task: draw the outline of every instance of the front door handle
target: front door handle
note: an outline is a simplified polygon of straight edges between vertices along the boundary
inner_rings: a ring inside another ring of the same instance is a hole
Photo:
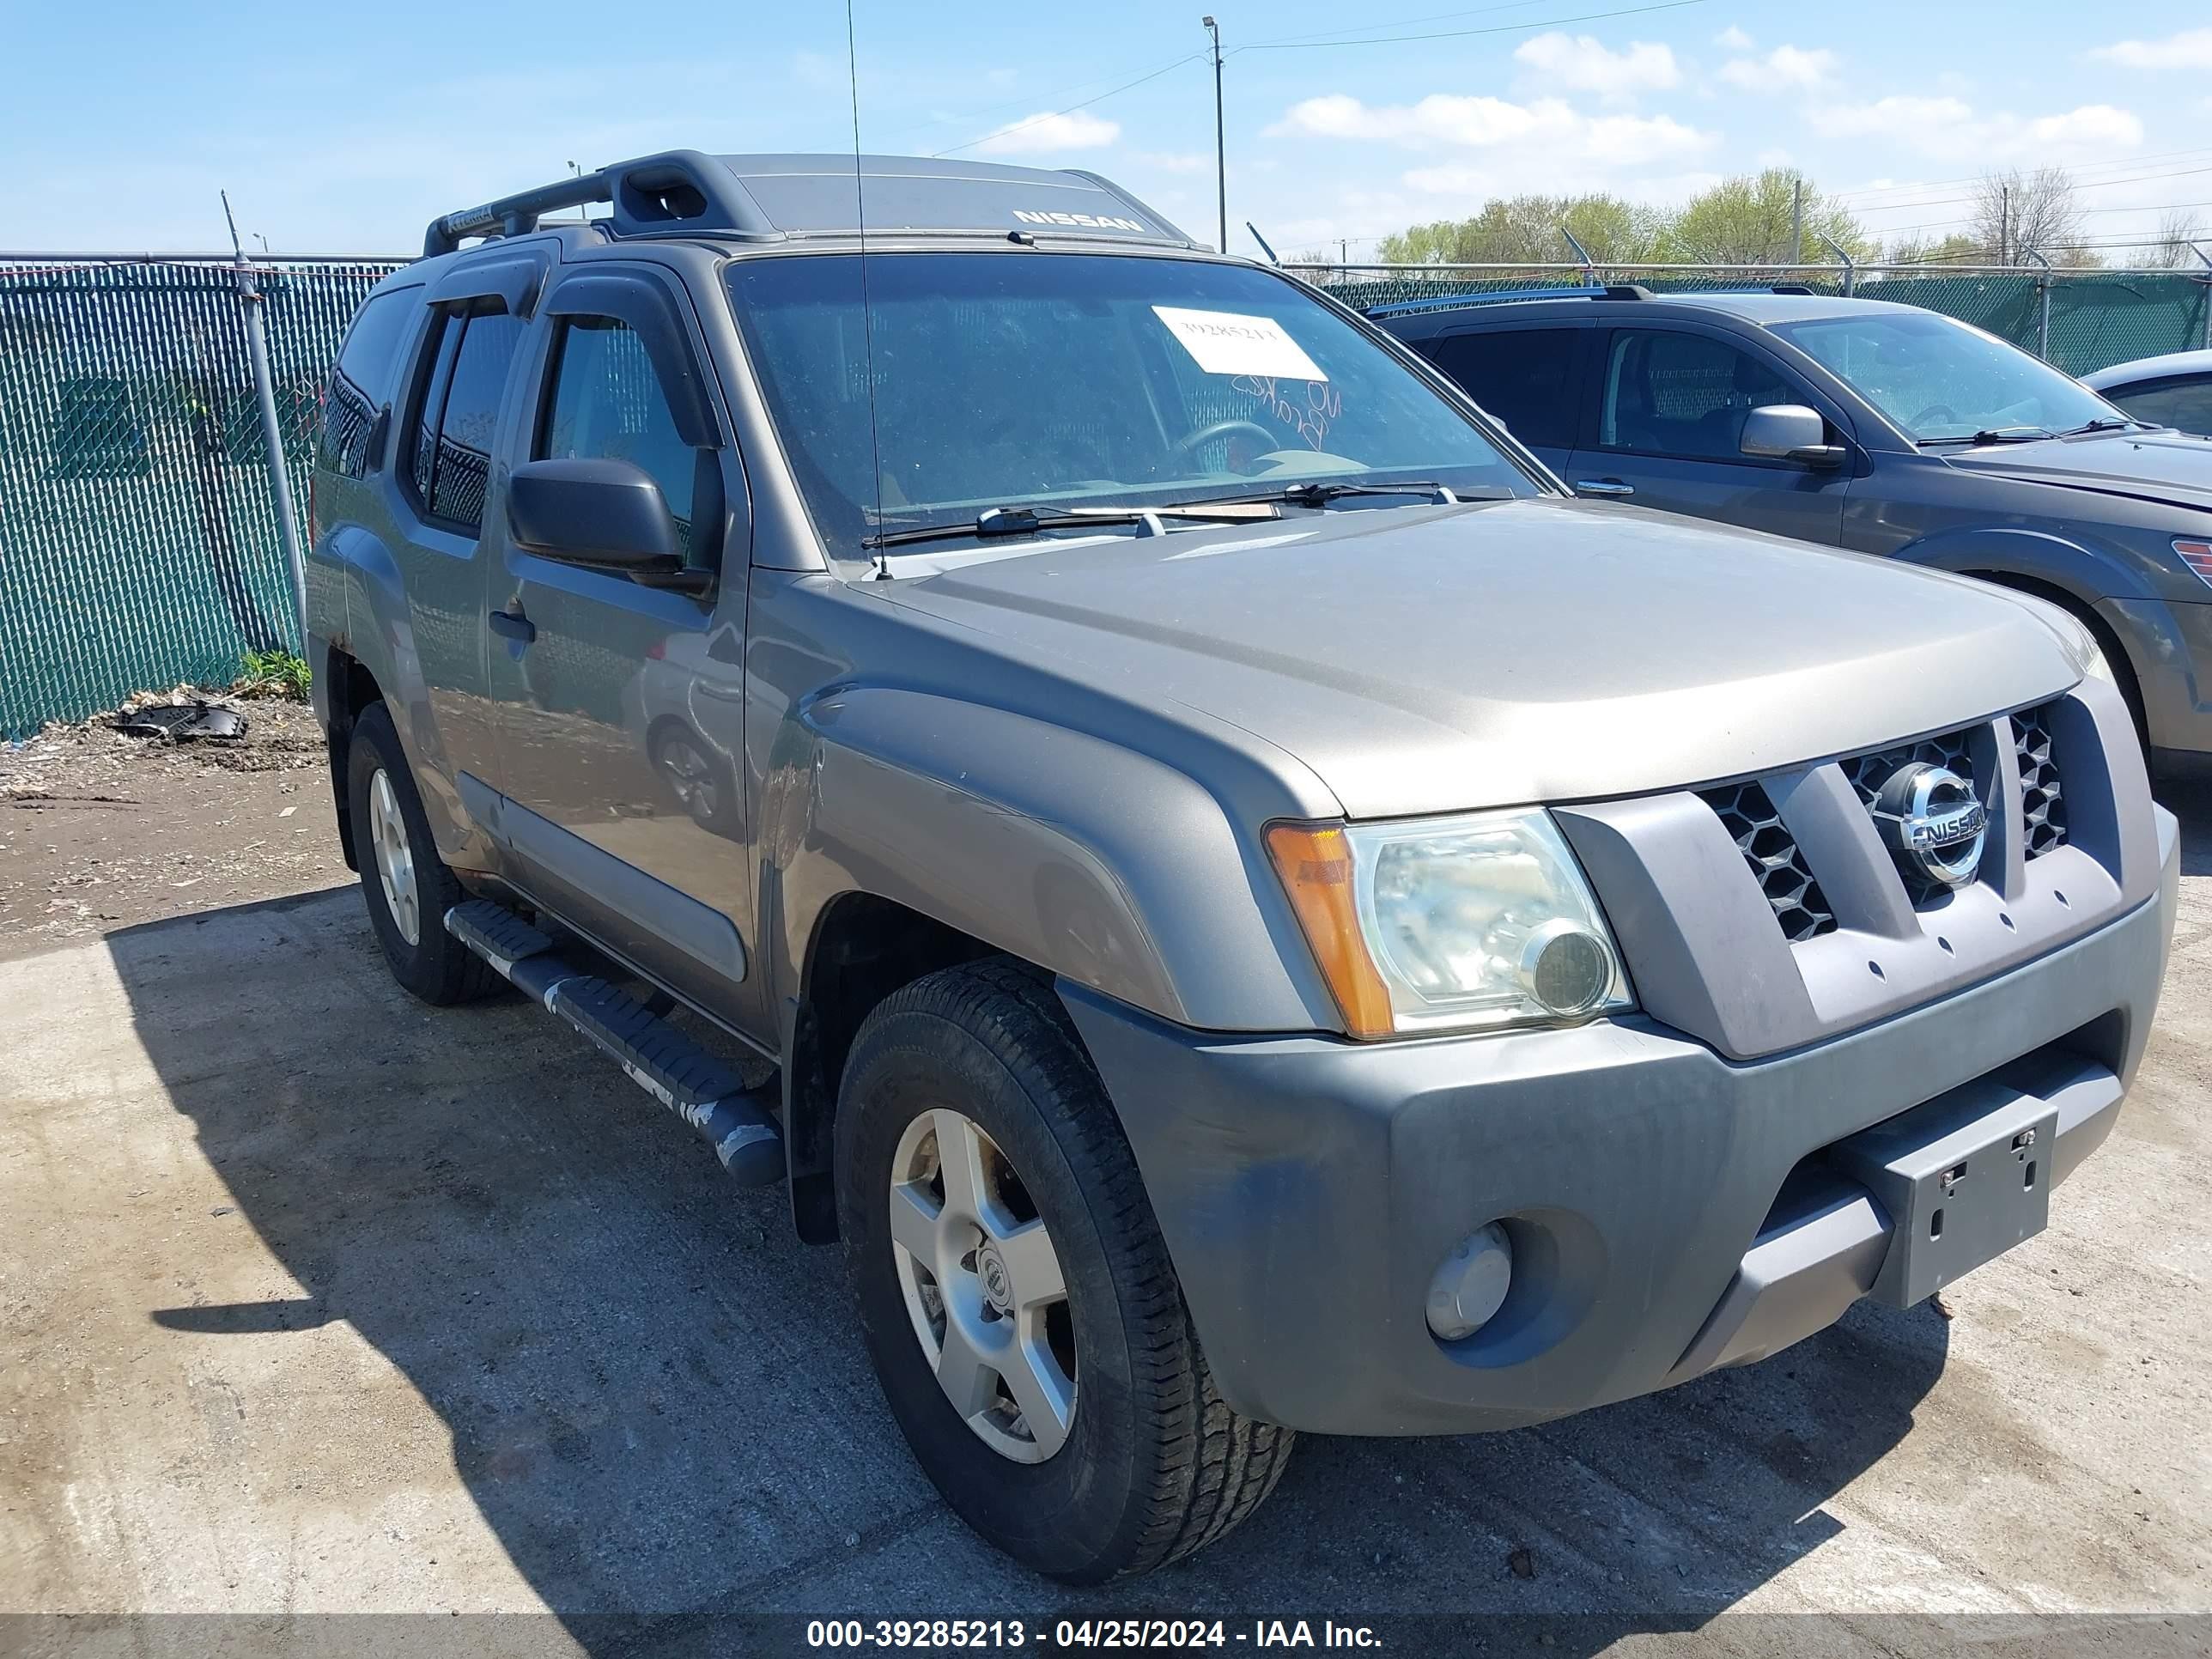
[[[537,632],[534,624],[519,611],[495,611],[489,613],[489,624],[494,632],[515,641],[526,644],[534,641]]]
[[[1632,497],[1635,492],[1633,487],[1616,478],[1577,480],[1573,488],[1578,495],[1607,497]]]

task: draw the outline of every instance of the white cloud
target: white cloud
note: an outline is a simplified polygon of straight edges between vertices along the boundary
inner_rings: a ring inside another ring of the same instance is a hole
[[[1815,129],[1829,137],[1852,137],[1885,135],[1923,141],[1956,132],[1972,119],[1972,107],[1959,98],[1894,95],[1863,104],[1827,106],[1812,110],[1808,118]]]
[[[2108,105],[2084,105],[2073,110],[2025,119],[2005,112],[1978,117],[1971,106],[1959,98],[1894,95],[1863,104],[1814,107],[1808,118],[1815,130],[1832,138],[1886,137],[1936,156],[1950,158],[1964,154],[2035,163],[2062,161],[2071,153],[2101,153],[2132,148],[2143,140],[2143,124],[2133,112]]]
[[[1572,36],[1553,31],[1530,40],[1517,48],[1513,57],[1539,82],[1613,99],[1632,97],[1639,91],[1668,89],[1678,84],[1680,75],[1672,51],[1663,44],[1634,41],[1625,51],[1614,52],[1592,35]]]
[[[1742,89],[1762,93],[1799,91],[1820,87],[1832,78],[1838,65],[1835,53],[1824,48],[1806,49],[1786,44],[1759,58],[1741,58],[1727,63],[1719,71],[1720,79]]]
[[[1752,52],[1755,44],[1753,38],[1739,27],[1732,24],[1714,38],[1714,44],[1729,52],[1742,53]]]
[[[1559,99],[1543,99],[1523,104],[1492,97],[1431,94],[1410,106],[1372,106],[1339,93],[1307,100],[1291,107],[1269,136],[1291,134],[1392,143],[1415,149],[1455,146],[1479,149],[1540,147],[1549,155],[1624,167],[1686,156],[1711,148],[1719,136],[1698,131],[1666,116],[1586,116]]]
[[[975,155],[1031,154],[1104,148],[1116,142],[1121,131],[1118,123],[1079,110],[1066,113],[1043,113],[1006,125],[969,148]]]
[[[2182,31],[2163,40],[2125,40],[2093,51],[2089,56],[2130,68],[2141,70],[2212,69],[2212,27]]]

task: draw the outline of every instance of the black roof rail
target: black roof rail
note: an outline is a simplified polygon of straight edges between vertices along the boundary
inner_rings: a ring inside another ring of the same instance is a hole
[[[1770,292],[1778,295],[1812,295],[1814,292],[1814,288],[1803,283],[1778,283],[1771,286]]]
[[[1603,290],[1604,297],[1613,300],[1649,301],[1656,297],[1652,290],[1643,285],[1636,283],[1607,284]]]
[[[718,231],[764,238],[780,235],[724,163],[696,150],[675,150],[629,161],[441,216],[429,224],[425,234],[424,258],[453,252],[465,235],[513,236],[535,230],[544,213],[597,203],[612,204],[614,228],[624,234],[645,234],[680,222],[688,230]]]

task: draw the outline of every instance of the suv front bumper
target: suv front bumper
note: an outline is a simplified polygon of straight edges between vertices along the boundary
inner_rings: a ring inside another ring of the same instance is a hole
[[[1895,1219],[1826,1152],[1941,1095],[1947,1109],[2023,1100],[2056,1127],[2048,1179],[2063,1179],[2108,1134],[2148,1036],[2178,901],[2178,829],[2160,811],[2156,896],[2092,933],[1984,981],[1842,1036],[1755,1061],[1735,1061],[1643,1016],[1559,1030],[1361,1044],[1320,1036],[1234,1036],[1174,1028],[1063,981],[1060,988],[1124,1123],[1218,1387],[1237,1411],[1297,1430],[1343,1434],[1449,1433],[1516,1427],[1654,1391],[1723,1365],[1747,1363],[1826,1327],[1863,1293],[1895,1291]],[[1484,1223],[1503,1219],[1515,1247],[1514,1287],[1498,1314],[1471,1337],[1445,1344],[1426,1326],[1426,1290],[1440,1261]]]

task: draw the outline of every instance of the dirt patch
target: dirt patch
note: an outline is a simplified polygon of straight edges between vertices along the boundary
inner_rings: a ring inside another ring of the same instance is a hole
[[[25,956],[64,941],[186,912],[296,893],[351,880],[341,858],[330,796],[323,737],[308,705],[272,698],[241,700],[199,693],[240,709],[248,723],[243,739],[179,742],[125,736],[103,716],[73,726],[54,726],[21,744],[0,745],[0,959]]]

